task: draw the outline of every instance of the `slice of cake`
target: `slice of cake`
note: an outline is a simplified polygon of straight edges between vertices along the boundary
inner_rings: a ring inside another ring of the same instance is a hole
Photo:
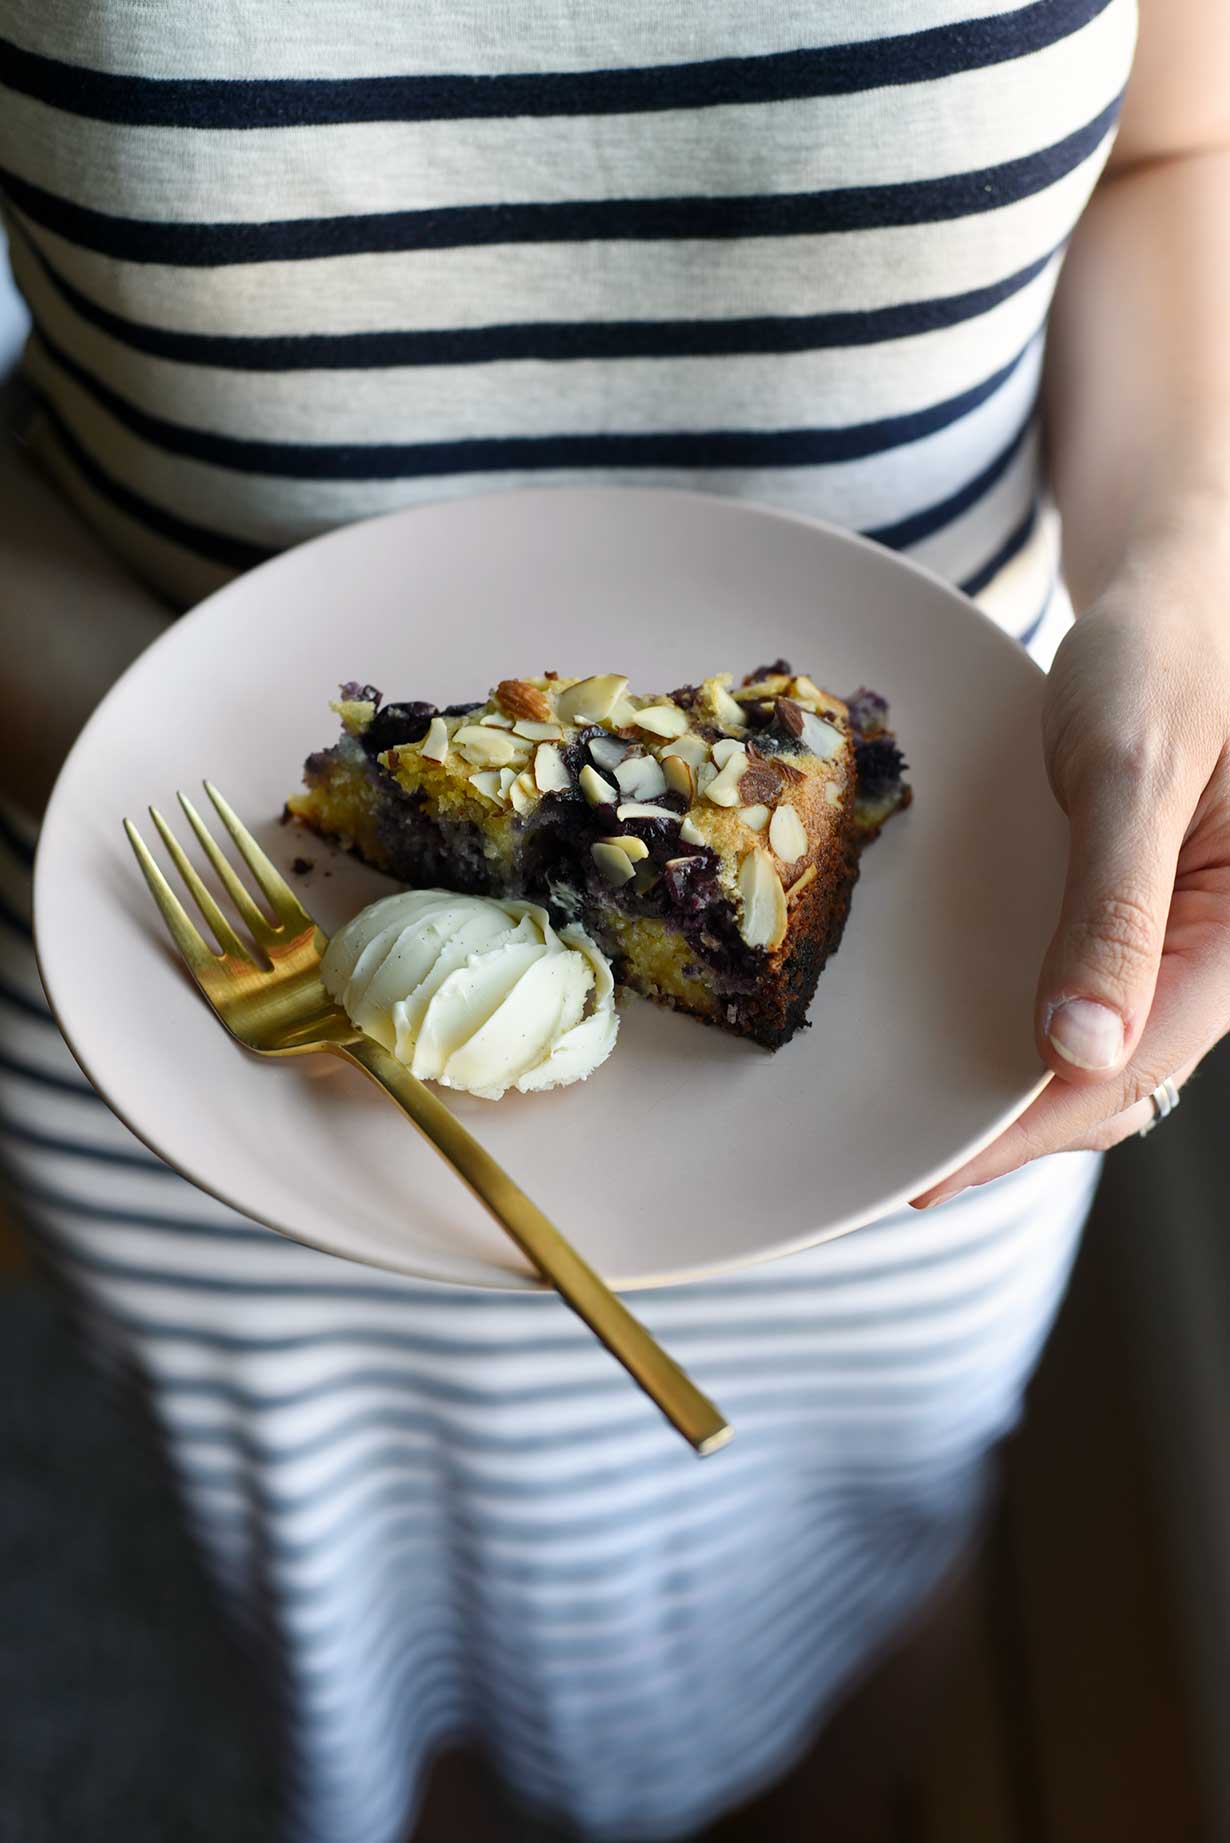
[[[658,696],[633,695],[622,675],[504,680],[484,703],[440,708],[425,702],[386,703],[372,686],[347,683],[334,706],[344,727],[339,743],[307,758],[305,792],[289,801],[288,814],[407,885],[538,899],[562,922],[580,921],[608,955],[622,984],[775,1049],[802,1026],[823,964],[840,942],[862,847],[910,797],[884,699],[865,689],[843,702],[780,660],[752,674],[736,689],[726,674]]]

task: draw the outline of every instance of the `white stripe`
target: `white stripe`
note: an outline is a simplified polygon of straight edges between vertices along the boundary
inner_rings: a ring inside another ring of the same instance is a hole
[[[950,580],[961,581],[977,572],[989,559],[989,555],[1026,516],[1038,492],[1040,433],[1034,428],[999,481],[960,516],[929,537],[906,549],[907,556]],[[1011,609],[1018,611],[1025,605],[1021,594],[1010,598]],[[1029,619],[1037,613],[1043,599],[1039,596],[1029,610]]]
[[[796,352],[696,358],[497,362],[478,365],[389,367],[363,371],[239,372],[156,359],[135,351],[75,317],[29,260],[17,258],[23,285],[41,324],[55,343],[137,408],[190,428],[233,437],[310,444],[426,442],[481,437],[706,430],[758,430],[817,424],[832,427],[907,414],[968,390],[1012,360],[1043,322],[1060,266],[1057,257],[1031,283],[976,319],[947,329],[871,344]]]
[[[498,473],[382,480],[306,480],[243,473],[167,453],[128,430],[38,350],[32,355],[31,372],[54,399],[80,441],[114,475],[156,505],[180,508],[209,529],[256,542],[297,541],[348,520],[418,503],[526,484],[576,483],[571,470],[509,470]],[[603,481],[690,487],[752,497],[786,508],[817,514],[859,530],[893,522],[916,509],[920,490],[939,501],[966,483],[986,455],[996,453],[1019,427],[1036,392],[1043,348],[1038,340],[998,391],[975,409],[936,433],[859,460],[789,468],[603,468]]]
[[[133,319],[173,330],[268,335],[478,326],[537,320],[681,319],[866,310],[988,286],[1053,250],[1083,207],[1110,149],[1109,136],[1092,155],[1051,186],[1005,207],[946,222],[777,238],[533,244],[369,254],[195,269],[125,262],[84,249],[21,218],[58,270],[90,296]]]
[[[1109,105],[1125,83],[1133,45],[1133,20],[1123,6],[1111,5],[1075,33],[1031,55],[930,82],[795,101],[622,115],[362,124],[262,130],[127,128],[66,115],[20,94],[6,92],[0,150],[10,171],[81,205],[112,212],[122,197],[124,215],[175,223],[248,222],[487,204],[797,192],[938,177],[1013,160],[1062,139]]]
[[[228,6],[178,9],[143,4],[82,8],[77,0],[9,0],[4,33],[23,47],[99,69],[157,76],[342,78],[449,71],[490,75],[528,71],[566,71],[768,53],[885,37],[1016,11],[1022,0],[878,0],[873,14],[863,16],[845,0],[778,0],[769,8],[749,8],[744,0],[706,0],[703,6],[662,7],[661,0],[588,0],[580,10],[569,0],[519,0],[515,8],[492,7],[488,0],[450,0],[410,12],[381,0],[349,0],[340,11],[334,0],[299,0],[293,33],[287,31],[284,0],[247,0],[239,12]]]

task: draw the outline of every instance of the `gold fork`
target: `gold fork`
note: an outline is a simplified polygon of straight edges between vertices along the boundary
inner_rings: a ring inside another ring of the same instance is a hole
[[[354,1065],[377,1084],[427,1137],[547,1281],[551,1283],[702,1457],[727,1443],[732,1431],[715,1405],[705,1397],[536,1206],[433,1093],[381,1045],[357,1030],[323,986],[319,968],[327,939],[218,790],[205,781],[207,795],[273,912],[271,917],[258,905],[186,795],[177,796],[192,830],[252,939],[243,941],[196,872],[159,810],[149,812],[175,867],[219,947],[215,953],[192,922],[131,821],[124,819],[124,828],[170,935],[201,991],[225,1027],[244,1047],[263,1055],[286,1056],[323,1051]]]

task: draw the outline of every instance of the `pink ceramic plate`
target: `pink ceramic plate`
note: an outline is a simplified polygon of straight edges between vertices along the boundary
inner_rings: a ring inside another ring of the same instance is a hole
[[[591,1081],[552,1095],[448,1101],[612,1284],[627,1288],[675,1283],[795,1251],[883,1214],[964,1160],[1025,1107],[1041,1086],[1031,1029],[1032,989],[1061,888],[1064,829],[1046,784],[1037,737],[1042,674],[962,596],[878,547],[816,524],[705,496],[618,489],[530,492],[462,500],[363,523],[294,550],[236,582],[177,623],[123,676],[87,727],[59,778],[36,867],[36,939],[50,999],[82,1067],[133,1131],[194,1182],[279,1232],[357,1261],[456,1284],[510,1288],[534,1283],[516,1252],[435,1154],[358,1075],[318,1060],[276,1065],[245,1054],[223,1033],[171,956],[119,823],[213,777],[285,870],[300,853],[316,863],[299,888],[327,931],[389,887],[382,878],[276,821],[306,754],[335,733],[327,700],[345,678],[376,683],[388,697],[461,701],[526,671],[623,672],[647,691],[728,669],[740,674],[778,653],[840,693],[868,683],[889,697],[917,798],[866,856],[843,947],[820,981],[809,1030],[775,1056],[630,998],[616,1054]]]

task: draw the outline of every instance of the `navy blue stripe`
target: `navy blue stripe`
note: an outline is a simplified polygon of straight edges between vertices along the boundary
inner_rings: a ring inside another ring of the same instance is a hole
[[[93,1088],[86,1083],[27,1063],[0,1051],[0,1071],[33,1084],[69,1094],[75,1097],[98,1101],[102,1099]]]
[[[335,1321],[329,1329],[274,1336],[239,1333],[151,1318],[147,1313],[129,1317],[114,1303],[109,1309],[111,1316],[137,1335],[184,1343],[216,1353],[269,1355],[352,1346],[399,1351],[404,1348],[406,1332]],[[1010,1235],[1020,1233],[1019,1223],[1009,1222],[925,1255],[899,1259],[889,1270],[873,1267],[831,1272],[802,1278],[783,1276],[771,1286],[757,1285],[756,1303],[768,1307],[776,1296],[797,1297],[801,1292],[828,1299],[845,1290],[890,1278],[895,1287],[899,1279],[978,1257]],[[430,1286],[433,1311],[445,1322],[459,1312],[464,1321],[510,1310],[506,1297]],[[389,1288],[361,1287],[360,1298],[395,1303],[409,1291],[413,1296],[415,1284],[391,1275]],[[516,1309],[554,1310],[551,1293],[535,1291],[519,1295]],[[687,1289],[690,1300],[728,1298],[730,1291],[703,1282]],[[349,1299],[354,1288],[333,1284],[323,1288],[301,1288],[323,1297]],[[488,1332],[480,1334],[484,1348],[522,1347],[522,1332],[504,1346]],[[472,1351],[476,1338],[458,1340],[460,1349]],[[135,1278],[155,1281],[160,1277],[137,1270]],[[687,1333],[687,1326],[671,1327],[669,1337]],[[899,1238],[908,1235],[908,1222],[893,1231]]]
[[[0,808],[0,843],[7,847],[11,855],[27,866],[33,866],[35,854],[35,843],[24,836]]]
[[[939,1314],[933,1301],[903,1304],[895,1297],[892,1305],[842,1312],[825,1312],[823,1304],[826,1289],[818,1283],[816,1310],[804,1323],[776,1317],[740,1318],[734,1323],[673,1324],[663,1335],[677,1349],[722,1342],[741,1347],[756,1339],[769,1346],[795,1333],[831,1334],[884,1329],[935,1320]],[[414,1381],[415,1372],[404,1364],[397,1367],[360,1364],[349,1350],[351,1367],[288,1390],[270,1391],[238,1385],[216,1375],[166,1380],[162,1394],[211,1400],[259,1417],[337,1398],[354,1390],[398,1389]],[[470,1327],[470,1336],[433,1335],[417,1331],[334,1333],[291,1340],[292,1349],[317,1349],[331,1342],[362,1347],[365,1355],[373,1345],[409,1359],[494,1362],[525,1351],[526,1327],[504,1336]],[[553,1335],[535,1327],[532,1346],[537,1356],[575,1357],[585,1353],[589,1335],[576,1329]],[[964,1286],[946,1293],[943,1314],[967,1309],[995,1296],[1005,1284],[1001,1271],[971,1287]],[[876,1352],[847,1354],[843,1351],[833,1360],[837,1367],[885,1364],[891,1368],[908,1358]],[[225,1347],[252,1355],[253,1341],[239,1338]],[[308,1448],[291,1445],[278,1449],[282,1457],[301,1457]],[[911,1345],[908,1360],[922,1353],[922,1346]],[[142,1334],[150,1334],[149,1320],[142,1317]],[[822,1350],[808,1361],[823,1361]],[[967,1340],[943,1348],[961,1348]],[[313,1444],[326,1436],[311,1435]]]
[[[893,548],[902,549],[918,543],[942,529],[974,506],[1004,475],[1023,446],[1035,422],[1036,405],[1032,401],[1025,418],[1007,443],[977,475],[955,492],[903,519],[864,531],[862,535]]]
[[[393,1519],[401,1532],[419,1531],[439,1537],[444,1511],[421,1479],[409,1482],[386,1484],[341,1507],[340,1518],[300,1535],[288,1518],[275,1516],[261,1526],[267,1552],[282,1565],[333,1553],[339,1546],[338,1528],[372,1530],[378,1518],[386,1524]],[[630,1515],[627,1503],[594,1515],[559,1518],[552,1498],[537,1517],[501,1518],[495,1529],[489,1516],[472,1517],[455,1510],[447,1516],[448,1540],[459,1548],[491,1538],[541,1545],[545,1539],[575,1541],[611,1534],[629,1535]],[[606,1578],[602,1563],[571,1562],[553,1553],[547,1566],[553,1579]],[[743,1493],[744,1473],[737,1473],[720,1491],[715,1488],[706,1497],[706,1508],[716,1519],[722,1505],[736,1501]],[[819,1391],[803,1391],[792,1400],[797,1406],[796,1426],[823,1399]],[[636,1505],[636,1516],[658,1514],[663,1507],[660,1500],[651,1506]],[[679,1447],[678,1460],[686,1470],[695,1470],[695,1460]],[[193,1480],[197,1469],[186,1463],[180,1468],[185,1479]],[[209,1510],[210,1522],[227,1515],[219,1505]]]
[[[1024,517],[985,563],[958,586],[969,596],[977,596],[1010,561],[1025,548],[1033,534],[1038,520],[1038,507],[1036,499]]]
[[[323,335],[226,335],[181,332],[130,320],[99,304],[61,275],[30,235],[21,238],[55,291],[74,313],[131,349],[174,362],[246,372],[282,372],[457,365],[531,360],[544,362],[776,354],[861,346],[939,331],[986,313],[1028,286],[1057,254],[1055,249],[995,283],[959,294],[859,311],[701,319],[506,322],[486,326]]]
[[[40,408],[62,454],[93,490],[117,509],[152,532],[205,559],[237,571],[247,570],[277,554],[275,549],[256,545],[183,519],[148,500],[118,480],[95,459],[81,443],[45,393],[35,391]]]
[[[1048,593],[1038,614],[1021,634],[1015,637],[1024,648],[1030,646],[1039,632],[1046,618],[1050,608],[1054,591]]]
[[[128,430],[161,450],[232,471],[312,480],[356,480],[424,478],[513,470],[652,468],[710,469],[831,465],[858,459],[917,441],[953,424],[988,400],[1010,377],[1028,352],[1037,333],[1004,365],[972,387],[927,408],[859,424],[825,428],[581,434],[462,439],[411,443],[316,444],[260,441],[227,436],[169,421],[134,405],[88,371],[39,329],[38,337],[52,360]]]
[[[32,927],[30,921],[11,906],[5,897],[0,893],[0,923],[27,940],[32,939]]]
[[[185,1446],[231,1448],[241,1424],[244,1465],[257,1458],[267,1473],[265,1501],[287,1509],[327,1503],[333,1492],[383,1466],[431,1459],[435,1441],[490,1454],[492,1445],[485,1434],[466,1440],[427,1406],[398,1407],[389,1399],[367,1407],[353,1407],[318,1431],[292,1439],[274,1439],[262,1431],[266,1405],[220,1383],[193,1383],[168,1377],[159,1383],[159,1400],[210,1400],[225,1407],[225,1417],[216,1422],[182,1424],[176,1438]],[[770,1356],[771,1334],[753,1356],[746,1345],[729,1358],[690,1359],[706,1387],[732,1399],[753,1366],[758,1379],[771,1375],[794,1380],[804,1373],[812,1386],[827,1385],[834,1408],[866,1410],[899,1404],[904,1394],[916,1403],[933,1382],[919,1373],[938,1361],[959,1357],[974,1365],[1002,1343],[1002,1326],[990,1323],[976,1331],[899,1351],[838,1351],[826,1360],[821,1351]],[[356,1374],[326,1379],[304,1398],[317,1401],[344,1390],[385,1388],[413,1401],[425,1389],[435,1392],[435,1377],[414,1368],[387,1376]],[[331,1454],[340,1468],[304,1490],[292,1491],[271,1482],[281,1468]],[[467,1392],[463,1405],[486,1407],[550,1399],[551,1389],[509,1393],[497,1382]],[[587,1432],[556,1433],[516,1441],[517,1454],[589,1450]],[[604,1379],[574,1389],[571,1382],[552,1384],[573,1400],[611,1393]],[[478,1374],[492,1354],[477,1342],[461,1354]],[[380,1444],[367,1447],[359,1459],[347,1459],[346,1448],[361,1435],[378,1435]],[[508,1492],[537,1497],[543,1486],[537,1481],[527,1488],[509,1483]],[[998,1283],[978,1288],[975,1296],[989,1297],[1003,1289],[1002,1275]],[[690,1340],[675,1335],[670,1342],[677,1354],[687,1355]],[[613,1481],[609,1470],[586,1478],[587,1485]],[[648,1462],[637,1459],[624,1476],[642,1475]],[[215,1474],[223,1482],[234,1476],[234,1466],[222,1465]],[[424,1436],[421,1448],[407,1450],[404,1441],[414,1435]],[[731,1343],[742,1343],[742,1327],[731,1329]],[[861,1375],[857,1386],[842,1386],[855,1371]],[[877,1374],[874,1385],[862,1379],[867,1371]],[[256,1421],[237,1422],[240,1411]],[[950,1386],[950,1370],[938,1386]],[[838,1323],[839,1331],[861,1328]]]
[[[218,1375],[165,1379],[160,1388],[165,1396],[209,1400],[224,1405],[229,1415],[238,1409],[258,1418],[338,1397],[345,1391],[413,1388],[416,1372],[408,1367],[355,1366],[351,1367],[285,1391],[271,1392],[236,1384]],[[673,1324],[662,1336],[681,1350],[718,1341],[742,1348],[755,1339],[769,1346],[795,1330],[824,1335],[894,1328],[937,1318],[934,1301],[902,1305],[895,1296],[892,1306],[842,1312],[825,1312],[821,1298],[805,1326],[778,1318],[740,1319],[734,1324]],[[419,1332],[375,1333],[345,1339],[344,1343],[381,1344],[401,1356],[445,1361],[490,1362],[525,1351],[525,1326],[517,1333],[504,1336],[471,1330],[470,1337],[433,1336]],[[967,1348],[978,1333],[926,1347],[915,1345],[901,1355],[882,1352],[839,1353],[831,1360],[836,1368],[896,1366],[939,1353]],[[964,1310],[999,1295],[1005,1282],[1002,1270],[972,1286],[963,1285],[945,1296],[944,1314]],[[548,1336],[536,1328],[532,1344],[537,1355],[571,1357],[584,1353],[587,1335],[577,1330]],[[305,1443],[282,1443],[269,1455],[282,1460],[305,1457],[371,1409],[348,1410],[351,1419],[305,1438]],[[813,1366],[825,1363],[822,1349],[806,1360]],[[245,1356],[254,1348],[248,1340],[237,1341]],[[150,1321],[142,1319],[142,1335],[151,1335]],[[165,1327],[154,1327],[152,1335],[165,1336]],[[199,1437],[213,1437],[207,1429]]]
[[[385,1470],[433,1473],[441,1447],[492,1459],[492,1447],[487,1439],[454,1442],[455,1428],[447,1416],[420,1411],[371,1416],[367,1426],[386,1429],[386,1443],[365,1449],[306,1488],[288,1490],[264,1469],[285,1462],[245,1434],[236,1439],[233,1426],[215,1430],[214,1439],[240,1446],[234,1465],[222,1466],[185,1457],[190,1450],[199,1451],[203,1437],[199,1428],[176,1428],[173,1436],[179,1461],[187,1463],[199,1484],[212,1480],[225,1486],[254,1464],[262,1470],[261,1510],[271,1517],[299,1517],[329,1505],[339,1493]],[[536,1475],[524,1476],[519,1462],[501,1476],[486,1470],[467,1476],[467,1495],[472,1501],[541,1507],[545,1497],[582,1499],[586,1494],[676,1479],[695,1464],[686,1450],[672,1442],[655,1455],[594,1465],[546,1480]],[[584,1429],[565,1437],[558,1434],[538,1450],[587,1456],[590,1449]],[[758,1452],[755,1469],[760,1475],[779,1475],[783,1454],[769,1448]],[[649,1426],[643,1415],[624,1424],[624,1438]],[[405,1444],[415,1434],[421,1437],[415,1446]],[[745,1463],[741,1476],[747,1478],[750,1467]]]
[[[207,130],[301,127],[343,123],[604,115],[777,102],[921,83],[1027,56],[1077,31],[1101,12],[1109,0],[1037,0],[1005,14],[833,46],[669,64],[566,72],[405,75],[341,79],[319,78],[155,78],[102,71],[40,55],[0,39],[0,83],[61,110],[114,123]]]
[[[838,1563],[829,1544],[827,1520],[813,1517],[810,1552],[802,1532],[783,1554],[781,1574],[731,1598],[728,1619],[706,1646],[706,1679],[691,1690],[693,1715],[699,1717],[705,1696],[724,1693],[718,1686],[740,1657],[748,1668],[770,1671],[777,1679],[776,1663],[785,1677],[790,1646],[778,1628],[788,1625],[791,1638],[798,1636],[800,1606],[836,1604],[855,1622],[850,1596],[856,1585],[864,1593],[899,1568],[905,1557],[892,1555],[892,1547],[911,1548],[919,1532],[908,1512],[893,1513],[885,1506],[873,1551],[846,1539]],[[642,1657],[623,1653],[626,1631],[614,1636],[600,1628],[586,1635],[556,1634],[536,1614],[533,1630],[545,1638],[543,1661],[551,1671],[567,1671],[570,1687],[606,1687],[621,1678],[633,1680],[623,1694],[602,1696],[603,1721],[620,1721],[620,1710],[651,1724],[657,1719],[644,1694]],[[435,1604],[426,1621],[422,1599],[396,1608],[396,1622],[379,1635],[358,1668],[382,1675],[385,1703],[397,1697],[403,1672],[409,1665],[410,1686],[417,1687],[423,1644],[437,1642],[466,1656],[468,1649],[452,1607]],[[698,1611],[693,1601],[656,1604],[651,1630],[629,1636],[657,1643],[694,1634]],[[520,1680],[524,1671],[535,1678],[538,1668],[537,1646],[529,1655],[491,1629],[484,1631],[480,1656]],[[316,1675],[331,1707],[316,1719],[336,1722],[327,1671],[313,1671],[309,1667],[299,1678],[306,1685]],[[502,1702],[525,1711],[529,1682],[510,1693],[505,1683]],[[689,1674],[694,1660],[693,1646],[674,1659],[683,1674]],[[392,1646],[415,1649],[409,1660],[387,1654]],[[686,1732],[679,1733],[676,1745],[685,1750],[695,1744]],[[572,1620],[590,1609],[588,1596],[583,1609],[572,1607]],[[830,1618],[824,1618],[825,1638],[831,1639]],[[719,1649],[724,1667],[715,1668]],[[790,1582],[798,1583],[792,1600]]]
[[[239,1242],[266,1248],[278,1240],[271,1231],[256,1225],[245,1226],[153,1212],[126,1204],[113,1206],[77,1197],[31,1181],[23,1181],[23,1198],[89,1220],[116,1224],[129,1228],[152,1228],[168,1232],[177,1238],[204,1238],[211,1241]],[[173,1267],[160,1277],[179,1279]],[[186,1186],[189,1195],[196,1195],[191,1186]]]
[[[56,1156],[76,1158],[116,1167],[132,1168],[152,1176],[173,1178],[179,1175],[151,1153],[139,1150],[128,1151],[76,1141],[62,1136],[43,1133],[0,1113],[0,1134]]]
[[[83,207],[0,168],[0,183],[14,204],[45,228],[79,245],[122,260],[186,267],[302,260],[366,253],[603,240],[721,239],[804,236],[934,223],[999,209],[1053,185],[1095,152],[1118,117],[1118,96],[1090,122],[1046,148],[1000,164],[933,179],[835,188],[812,193],[666,197],[477,205],[258,222],[176,223],[130,218]]]
[[[591,1685],[608,1689],[586,1714],[599,1717],[607,1745],[654,1761],[669,1788],[687,1784],[686,1756],[695,1750],[695,1733],[719,1734],[728,1709],[732,1677],[740,1679],[739,1756],[741,1769],[759,1759],[765,1745],[811,1723],[799,1698],[830,1682],[834,1655],[853,1642],[855,1652],[870,1607],[883,1608],[887,1582],[916,1581],[919,1539],[929,1534],[931,1551],[938,1549],[935,1535],[906,1514],[885,1514],[880,1538],[872,1552],[848,1543],[837,1556],[827,1545],[807,1556],[799,1542],[784,1551],[784,1574],[799,1581],[796,1602],[782,1606],[770,1589],[733,1599],[730,1635],[722,1629],[722,1653],[673,1645],[674,1682],[693,1719],[665,1736],[634,1659],[622,1660],[633,1680],[620,1694],[609,1694],[614,1639],[598,1632],[583,1656],[597,1658],[594,1672],[569,1670],[569,1687],[583,1695]],[[563,1790],[568,1786],[550,1737],[545,1738],[534,1698],[540,1677],[524,1651],[499,1642],[494,1631],[484,1630],[479,1644],[467,1641],[464,1622],[445,1604],[424,1617],[421,1602],[411,1618],[402,1610],[376,1660],[380,1673],[376,1726],[350,1701],[339,1706],[331,1696],[319,1714],[303,1708],[298,1657],[286,1684],[295,1712],[310,1733],[314,1759],[350,1755],[356,1721],[365,1746],[384,1756],[371,1776],[382,1784],[404,1764],[407,1742],[420,1737],[425,1714],[451,1693],[455,1680],[495,1667],[484,1697],[488,1719],[531,1767],[536,1780]],[[694,1829],[683,1815],[695,1807],[685,1796],[665,1813],[655,1807],[650,1825],[656,1835]],[[662,1637],[685,1639],[698,1613],[686,1605],[661,1624]],[[353,1796],[348,1791],[338,1833],[355,1836]],[[564,1662],[556,1639],[543,1660],[549,1670]],[[399,1655],[386,1657],[387,1644],[400,1639]],[[927,1575],[939,1575],[938,1561],[933,1561]]]
[[[45,1004],[34,999],[0,979],[0,1003],[25,1015],[42,1024],[54,1027],[54,1020]]]
[[[349,1263],[330,1264],[329,1277],[319,1281],[238,1279],[218,1273],[176,1272],[173,1283],[186,1291],[260,1296],[279,1295],[345,1301],[396,1303],[399,1297],[431,1298],[434,1310],[446,1311],[455,1304],[455,1289],[386,1273],[383,1284],[347,1282],[333,1276],[348,1271]],[[988,1246],[1019,1226],[1009,1223],[934,1254],[896,1261],[890,1270],[878,1268],[778,1282],[772,1291],[827,1293],[843,1286],[874,1282],[890,1272],[895,1282],[900,1275],[935,1269]],[[338,1341],[377,1341],[381,1334],[362,1330],[314,1332],[288,1338],[232,1337],[191,1327],[164,1326],[160,1334],[208,1344],[213,1348],[268,1351],[306,1348]],[[72,1243],[65,1249],[78,1263],[135,1284],[166,1285],[172,1275],[119,1261]],[[466,1315],[509,1310],[507,1297],[470,1291],[461,1308]],[[538,1301],[544,1312],[559,1305],[549,1290],[526,1290],[517,1294],[518,1310],[528,1301]],[[0,1055],[0,1065],[38,1081],[42,1075]],[[56,1084],[97,1099],[94,1091],[57,1078]],[[709,1289],[702,1284],[688,1289],[692,1299],[704,1298]],[[894,1231],[899,1237],[909,1235],[908,1221]],[[133,1328],[140,1330],[149,1323],[143,1316]],[[978,1193],[971,1192],[968,1202],[978,1202]],[[771,1289],[761,1287],[758,1296],[767,1296]]]
[[[595,1623],[627,1613],[629,1600],[626,1587],[616,1581],[603,1593],[600,1582],[584,1596],[583,1608],[571,1599],[534,1601],[531,1615],[536,1630],[549,1631],[555,1624],[576,1625],[582,1617]],[[356,1639],[370,1645],[366,1628],[381,1621],[379,1604],[367,1607],[358,1620],[344,1614],[327,1624],[312,1620],[311,1639],[314,1655],[300,1659],[304,1685],[319,1677],[327,1684],[335,1667],[327,1653],[339,1643]],[[756,1591],[767,1596],[776,1589],[789,1593],[796,1563],[818,1560],[831,1518],[821,1513],[772,1557],[772,1565],[762,1564],[762,1580]],[[664,1612],[673,1605],[681,1616],[696,1616],[697,1584],[703,1573],[697,1564],[663,1556],[661,1573],[655,1575],[655,1597]],[[413,1544],[397,1544],[384,1558],[398,1566],[390,1581],[403,1583],[405,1600],[394,1585],[390,1596],[395,1614],[403,1604],[418,1605],[417,1570],[406,1566]],[[461,1575],[466,1592],[483,1600],[495,1584],[462,1553],[449,1558]],[[278,1598],[290,1621],[293,1634],[298,1610],[320,1612],[320,1599],[314,1604],[296,1585]],[[387,1624],[376,1633],[378,1641],[387,1637]],[[524,1575],[524,1562],[517,1562],[518,1574]],[[885,1505],[886,1518],[892,1519],[893,1510]]]

